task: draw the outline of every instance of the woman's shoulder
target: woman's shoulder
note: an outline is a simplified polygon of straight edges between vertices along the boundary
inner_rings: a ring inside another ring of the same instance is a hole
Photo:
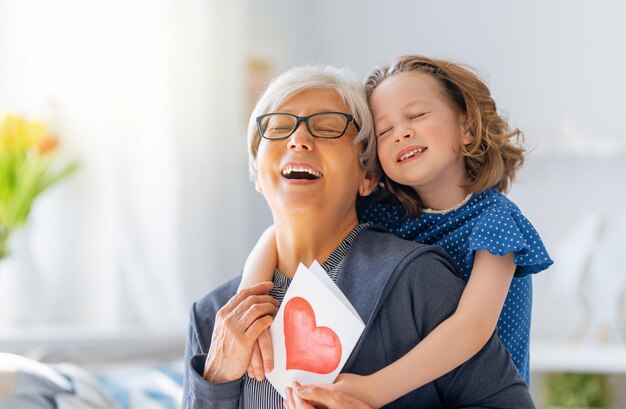
[[[440,289],[448,288],[444,291],[460,291],[464,283],[459,277],[453,261],[440,246],[421,244],[401,239],[377,226],[371,226],[361,231],[352,245],[343,263],[342,270],[337,281],[338,285],[366,322],[372,311],[376,310],[376,305],[381,305],[401,295],[414,297],[418,293],[420,298],[430,298],[432,294],[439,293]],[[428,296],[423,291],[430,291]]]
[[[213,318],[219,309],[229,301],[237,292],[238,287],[241,280],[241,273],[235,277],[218,286],[194,303],[192,307],[192,315],[199,317],[209,317]]]
[[[349,266],[358,266],[357,271],[369,270],[371,275],[379,274],[387,278],[397,274],[401,274],[409,270],[420,274],[429,273],[431,269],[422,267],[427,265],[438,264],[442,265],[454,275],[458,275],[453,261],[441,246],[417,243],[412,241],[402,239],[377,226],[370,226],[361,232],[353,244],[346,261]]]
[[[194,342],[198,343],[199,351],[208,351],[217,313],[230,299],[237,292],[238,286],[241,280],[241,275],[238,275],[219,286],[194,303],[191,308],[189,318],[189,328],[190,334],[194,334]]]
[[[383,257],[388,260],[392,259],[396,260],[404,258],[411,254],[415,256],[419,256],[426,253],[440,251],[440,247],[435,245],[428,245],[406,240],[396,236],[385,227],[370,222],[370,225],[363,229],[353,244],[353,248],[357,250],[360,255],[371,257]]]

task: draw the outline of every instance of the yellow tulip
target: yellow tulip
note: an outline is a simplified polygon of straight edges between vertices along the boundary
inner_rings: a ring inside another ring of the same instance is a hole
[[[23,152],[36,149],[43,139],[49,136],[45,125],[42,122],[30,120],[19,116],[11,115],[6,115],[0,127],[0,149],[10,150],[14,152]]]
[[[40,139],[36,145],[36,149],[40,155],[44,155],[53,152],[58,146],[59,142],[58,138],[53,136],[49,135]]]
[[[58,160],[53,153],[57,148],[59,141],[54,135],[50,134],[43,122],[31,120],[15,115],[6,115],[0,124],[0,260],[8,254],[8,238],[13,230],[25,224],[35,200],[40,194],[72,173],[77,169],[78,163],[73,161],[60,168],[51,164]]]

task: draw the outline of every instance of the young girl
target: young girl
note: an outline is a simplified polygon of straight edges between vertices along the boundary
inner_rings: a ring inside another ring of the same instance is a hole
[[[374,407],[379,407],[445,374],[470,359],[483,347],[495,329],[527,384],[529,376],[529,344],[532,292],[531,275],[549,267],[552,263],[536,231],[516,206],[501,193],[507,191],[523,161],[524,150],[515,143],[522,132],[512,129],[499,114],[487,86],[471,71],[456,63],[417,56],[400,57],[389,67],[376,69],[368,78],[365,85],[374,120],[378,146],[378,156],[383,169],[383,201],[369,197],[359,200],[358,207],[360,221],[383,225],[397,236],[422,243],[441,245],[457,263],[461,277],[468,283],[456,311],[401,359],[373,374],[366,376],[341,374],[333,387],[360,399]],[[245,264],[242,286],[269,280],[276,264],[275,245],[271,228],[262,237]],[[249,371],[250,376],[263,377],[260,353],[256,353]],[[271,363],[264,368],[271,370]]]

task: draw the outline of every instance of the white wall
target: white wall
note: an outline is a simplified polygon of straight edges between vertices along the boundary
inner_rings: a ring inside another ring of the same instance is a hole
[[[184,330],[190,303],[224,280],[238,272],[256,234],[248,233],[249,220],[256,211],[247,206],[253,191],[247,175],[243,93],[246,14],[244,4],[188,0],[87,2],[66,0],[56,2],[0,0],[0,114],[11,111],[36,117],[49,114],[48,104],[52,102],[64,153],[81,161],[79,172],[37,200],[28,229],[38,274],[30,278],[17,267],[11,272],[2,264],[0,294],[10,294],[16,281],[43,284],[29,308],[12,306],[10,321],[18,327],[59,324],[112,329],[150,327]],[[2,317],[10,308],[0,308]]]
[[[496,2],[486,0],[433,2],[419,1],[340,1],[321,0],[313,2],[299,2],[291,16],[292,28],[289,34],[293,64],[308,63],[327,63],[350,67],[363,77],[376,65],[387,63],[399,55],[414,53],[454,59],[477,68],[487,80],[501,108],[508,112],[514,124],[524,128],[529,142],[539,145],[538,151],[551,154],[547,140],[567,149],[562,142],[577,133],[596,138],[626,135],[626,126],[621,119],[623,91],[626,87],[626,53],[622,38],[626,38],[626,27],[621,23],[626,7],[623,2],[611,1],[596,2],[559,0],[547,2],[539,0]],[[277,7],[288,2],[273,1],[256,7]]]
[[[262,16],[259,20],[280,33],[290,65],[323,63],[350,67],[364,78],[374,66],[388,63],[400,55],[414,53],[456,60],[477,68],[489,85],[501,111],[508,116],[512,124],[523,130],[529,150],[525,167],[510,195],[527,214],[543,236],[550,252],[567,233],[567,227],[594,209],[610,221],[621,209],[625,192],[621,179],[626,173],[626,127],[623,97],[626,86],[626,50],[622,39],[626,37],[626,25],[621,23],[626,11],[626,4],[615,1],[596,2],[560,0],[547,2],[542,0],[495,2],[486,0],[431,2],[351,0],[338,2],[329,0],[289,2],[275,1],[261,3],[251,2],[251,16]],[[571,338],[581,320],[588,319],[582,302],[569,299],[556,303],[552,289],[559,283],[550,281],[550,271],[537,277],[533,336],[540,339],[565,340]],[[621,274],[626,272],[617,271],[614,285],[621,286]],[[271,17],[276,10],[280,10],[277,20]]]
[[[620,212],[624,194],[621,178],[626,170],[626,126],[622,94],[626,89],[625,4],[617,1],[541,0],[496,2],[484,0],[464,1],[276,0],[221,3],[217,1],[104,2],[0,0],[0,108],[38,109],[54,96],[65,119],[65,136],[73,153],[86,153],[83,172],[41,202],[34,219],[45,225],[43,237],[57,239],[47,257],[56,257],[57,265],[46,267],[71,280],[60,283],[53,274],[46,278],[54,291],[49,302],[64,303],[54,316],[57,322],[88,322],[74,306],[111,300],[81,295],[80,285],[99,284],[111,295],[128,280],[117,258],[107,259],[105,250],[92,247],[87,251],[67,252],[67,245],[79,247],[95,237],[114,247],[110,222],[118,217],[123,196],[146,189],[156,195],[157,184],[132,184],[151,173],[140,165],[122,187],[114,179],[102,180],[93,167],[105,168],[115,149],[103,142],[108,138],[127,140],[137,154],[154,133],[160,135],[162,145],[154,147],[157,153],[174,149],[165,166],[175,168],[176,180],[163,179],[175,200],[164,206],[169,215],[166,231],[175,235],[167,254],[169,279],[179,274],[178,307],[192,301],[239,270],[256,237],[271,220],[266,206],[247,178],[245,143],[246,107],[245,102],[246,60],[259,57],[270,62],[273,76],[294,65],[322,63],[351,67],[363,78],[373,67],[410,52],[458,60],[477,68],[489,84],[501,110],[522,130],[532,151],[511,195],[534,223],[551,250],[576,219],[593,207],[609,215]],[[537,277],[535,336],[547,339],[565,339],[571,336],[577,317],[565,322],[569,303],[554,304],[548,272]],[[129,207],[147,216],[160,210],[145,198]],[[122,313],[118,307],[104,315],[105,322],[116,323]],[[132,172],[132,155],[114,161]],[[159,259],[158,246],[146,250],[152,262]],[[159,234],[134,226],[139,238]],[[94,271],[86,271],[94,256],[101,262]],[[143,306],[129,320],[141,323]],[[67,302],[67,288],[76,301]]]

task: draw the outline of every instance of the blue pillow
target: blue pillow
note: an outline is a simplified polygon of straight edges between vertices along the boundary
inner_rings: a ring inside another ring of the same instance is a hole
[[[30,359],[17,355],[5,353],[0,353],[0,407],[4,409],[62,409],[66,408],[105,409],[115,409],[116,405],[105,393],[99,384],[96,378],[75,365],[46,365]]]

